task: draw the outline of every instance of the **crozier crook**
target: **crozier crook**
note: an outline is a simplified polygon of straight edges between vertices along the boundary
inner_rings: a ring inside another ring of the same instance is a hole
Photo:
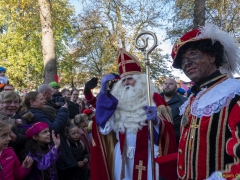
[[[157,46],[157,39],[156,34],[150,31],[145,31],[141,33],[137,35],[137,36],[135,39],[135,47],[143,52],[146,69],[147,79],[147,85],[148,91],[147,89],[148,95],[148,103],[149,107],[151,105],[150,88],[150,64],[149,55]],[[151,155],[152,171],[152,179],[155,180],[155,170],[154,153],[154,146],[153,129],[153,124],[152,120],[147,122],[149,122],[150,139],[151,149]],[[152,46],[148,49],[147,50],[148,44],[148,36],[146,39],[142,39],[143,43],[143,45],[139,45],[138,42],[138,41],[142,35],[149,35],[153,37],[154,42]]]

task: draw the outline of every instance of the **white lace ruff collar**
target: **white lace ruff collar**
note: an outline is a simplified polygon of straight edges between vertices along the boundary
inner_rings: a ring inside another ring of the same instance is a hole
[[[197,94],[196,99],[192,104],[191,107],[191,114],[200,118],[203,116],[210,116],[215,113],[217,113],[223,108],[227,106],[231,100],[231,99],[235,97],[235,95],[240,95],[240,81],[236,79],[227,79],[207,92],[199,99],[197,98],[202,94],[208,89],[204,89]],[[190,102],[190,98],[194,95],[192,94],[184,104],[179,108],[180,110],[180,115],[183,115],[186,109]]]

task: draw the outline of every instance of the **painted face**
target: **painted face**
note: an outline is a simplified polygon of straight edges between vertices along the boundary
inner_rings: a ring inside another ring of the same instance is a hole
[[[11,129],[10,125],[4,128],[4,129],[0,131],[0,151],[1,151],[7,147],[8,147],[8,145],[11,139],[10,137]]]
[[[39,134],[33,136],[33,139],[36,140],[39,145],[43,145],[49,143],[50,143],[50,135],[49,128],[46,128],[44,129],[38,133]]]
[[[71,98],[71,99],[73,102],[77,102],[79,96],[79,92],[75,90],[76,91],[73,91]]]
[[[168,79],[164,82],[163,87],[163,94],[167,96],[171,96],[176,92],[177,86],[175,80],[171,79]]]
[[[80,138],[79,130],[78,127],[74,127],[70,129],[69,132],[68,137],[71,141],[76,142],[78,142]]]
[[[0,111],[6,114],[10,117],[14,115],[18,109],[20,105],[20,102],[18,97],[14,98],[13,100],[2,102],[0,105]]]
[[[31,100],[30,103],[31,103],[31,107],[38,108],[39,109],[43,109],[45,104],[45,101],[42,94],[40,92],[37,96],[36,100],[34,101]]]
[[[207,54],[196,49],[192,49],[190,48],[182,55],[181,60],[181,65],[182,69],[187,77],[190,79],[195,82],[198,82],[206,77],[207,77],[217,70],[217,68],[215,64],[215,57],[213,57]]]
[[[124,86],[125,87],[130,86],[134,86],[136,82],[131,75],[126,75],[128,76],[124,76],[122,79],[122,83]]]

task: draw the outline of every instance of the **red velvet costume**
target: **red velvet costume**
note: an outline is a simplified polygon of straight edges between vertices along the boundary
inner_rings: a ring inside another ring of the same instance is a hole
[[[222,108],[219,112],[211,114],[210,116],[204,116],[198,117],[194,115],[188,111],[189,105],[187,106],[184,114],[183,115],[182,123],[185,116],[187,117],[189,122],[184,126],[182,126],[182,131],[179,145],[178,154],[178,175],[180,179],[189,179],[200,180],[205,179],[210,176],[213,172],[218,171],[223,171],[223,177],[227,179],[233,179],[233,176],[240,174],[239,162],[240,148],[240,140],[239,142],[240,135],[239,131],[240,125],[240,96],[236,95],[233,99],[231,99],[228,105]],[[191,106],[196,99],[198,99],[199,95],[197,97],[194,95],[190,97],[189,102]],[[240,83],[240,82],[236,80],[236,83]],[[236,159],[234,163],[234,158]]]
[[[181,135],[179,144],[178,155],[177,170],[179,178],[185,180],[202,180],[208,178],[212,180],[219,179],[214,172],[219,171],[221,172],[220,176],[228,180],[232,180],[238,176],[240,178],[240,90],[240,80],[228,79],[217,70],[207,77],[199,72],[194,61],[200,61],[201,59],[192,58],[187,64],[185,69],[185,73],[192,68],[194,73],[202,78],[191,88],[192,94],[188,100],[180,107],[180,115],[184,115],[181,121]],[[220,31],[216,26],[210,24],[188,32],[179,39],[172,48],[173,67],[181,69],[181,63],[182,59],[188,50],[195,48],[200,51],[215,58],[215,63],[217,69],[218,67],[216,61],[221,62],[215,54],[222,54],[222,62],[221,66],[226,73],[231,74],[230,72],[238,69],[240,59],[238,53],[239,49],[234,39],[225,32]],[[214,49],[217,40],[222,46],[222,50]],[[201,50],[191,45],[202,45]],[[208,45],[202,43],[209,41],[213,44]],[[207,46],[213,48],[209,50]],[[180,51],[184,49],[185,46],[185,51]]]

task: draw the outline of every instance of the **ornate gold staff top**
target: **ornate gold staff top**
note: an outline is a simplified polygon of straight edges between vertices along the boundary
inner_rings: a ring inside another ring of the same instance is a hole
[[[149,55],[157,46],[157,39],[156,34],[150,31],[145,31],[141,33],[137,35],[137,36],[135,39],[135,47],[143,52],[144,56],[144,60],[146,68],[147,80],[147,85],[148,99],[148,103],[149,107],[151,105],[150,88],[150,64]],[[153,130],[153,125],[152,120],[150,121],[148,121],[150,132],[150,136],[151,154],[152,172],[152,179],[155,180],[155,171],[154,152],[154,147]],[[154,41],[153,45],[147,51],[148,43],[148,38],[144,39],[141,40],[143,40],[143,44],[142,46],[137,43],[140,37],[144,35],[149,35],[153,37]]]

